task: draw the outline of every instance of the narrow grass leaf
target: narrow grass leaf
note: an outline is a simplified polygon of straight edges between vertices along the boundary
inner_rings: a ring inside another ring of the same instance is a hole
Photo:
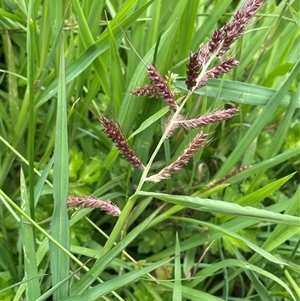
[[[294,235],[300,234],[299,233],[299,227],[300,223],[298,223],[298,228],[292,229],[285,225],[280,224],[276,226],[276,228],[268,236],[265,242],[263,243],[262,248],[263,248],[268,251],[271,251],[275,249],[285,241],[289,240]],[[299,186],[294,195],[289,201],[288,207],[285,210],[285,214],[295,215],[298,213],[299,209],[299,204],[300,186]],[[252,262],[254,262],[259,259],[258,258],[257,254],[253,254]]]
[[[54,162],[54,175],[53,188],[54,208],[50,226],[50,232],[53,238],[66,249],[70,250],[70,235],[69,222],[66,203],[68,192],[68,171],[69,167],[68,162],[67,122],[66,99],[66,91],[65,70],[63,40],[61,44],[60,62],[58,88],[57,109],[56,130],[55,139]],[[52,275],[52,285],[54,286],[62,281],[69,276],[69,257],[65,252],[51,242],[50,247],[50,263]],[[63,298],[68,296],[68,282],[65,282],[54,294],[54,300],[60,300]]]
[[[132,133],[128,139],[129,140],[146,129],[158,120],[168,112],[169,112],[169,108],[166,106],[165,106],[157,112],[152,115],[140,125],[138,129]]]
[[[272,97],[277,90],[270,88],[248,83],[219,79],[209,79],[207,85],[193,92],[198,95],[205,95],[211,97],[215,97],[218,95],[219,98],[224,100],[229,101],[236,103],[254,105],[266,105],[271,97]],[[288,107],[291,102],[293,98],[293,93],[289,92],[285,92],[279,102],[278,106]],[[182,90],[186,90],[186,86],[184,82],[179,81],[175,85]],[[294,101],[296,102],[295,107],[300,109],[300,97],[298,93],[298,97]]]
[[[45,184],[45,181],[52,189],[53,185],[49,182],[48,183],[47,178],[52,167],[53,166],[54,158],[51,158],[41,174],[39,179],[36,185],[35,186],[35,207],[37,204],[39,199]]]
[[[26,295],[28,301],[35,301],[40,295],[40,289],[37,263],[36,259],[35,242],[34,234],[32,225],[28,224],[24,217],[21,218],[22,228],[22,239],[24,255],[24,270],[26,282]],[[21,168],[21,181],[20,185],[21,191],[21,207],[24,212],[30,217],[30,206],[27,193],[26,184],[23,172]]]
[[[166,260],[160,262],[149,265],[141,269],[131,272],[125,274],[116,278],[109,280],[102,284],[97,285],[91,288],[85,292],[79,295],[78,294],[68,298],[61,300],[64,301],[78,301],[85,300],[89,301],[96,300],[102,296],[111,292],[119,288],[134,282],[139,279],[143,276],[152,271],[165,264],[171,260]]]
[[[228,260],[224,260],[211,265],[207,268],[203,268],[200,272],[196,274],[195,280],[192,281],[190,285],[182,286],[183,296],[186,298],[193,298],[197,297],[200,299],[192,299],[195,300],[204,300],[202,301],[209,300],[223,300],[201,291],[193,289],[189,286],[195,286],[198,282],[203,281],[210,275],[215,275],[218,270],[222,270],[225,267],[239,267],[245,270],[250,270],[255,272],[266,277],[282,286],[290,295],[294,300],[296,300],[293,293],[286,283],[272,273],[265,270],[250,263],[239,260],[232,259]],[[162,285],[171,288],[173,287],[173,284],[166,282],[161,282]],[[225,283],[222,281],[219,282],[223,285]],[[210,299],[212,298],[218,298],[216,299]],[[206,299],[203,298],[206,296]]]
[[[121,240],[118,244],[109,251],[105,252],[105,246],[102,251],[103,256],[100,257],[100,258],[88,272],[71,288],[70,293],[72,295],[76,295],[80,294],[90,286],[95,280],[103,271],[112,260],[140,233],[143,231],[143,230],[149,223],[157,214],[161,210],[159,209],[154,212],[147,218],[129,233],[127,234],[125,238]],[[114,229],[117,233],[121,233],[121,229],[119,228],[118,221]],[[112,240],[111,237],[115,238],[111,235],[109,239]],[[111,244],[113,245],[114,239]],[[121,217],[122,216],[123,212],[122,210]],[[102,286],[106,286],[103,283]]]
[[[300,65],[300,58],[297,63],[294,67],[289,76],[280,88],[270,99],[260,114],[253,123],[247,132],[240,141],[239,143],[218,171],[215,176],[216,178],[224,176],[233,168],[237,161],[241,159],[249,146],[255,138],[259,135],[266,124],[270,119],[279,105],[282,98],[286,93],[290,86],[293,82],[297,76]]]
[[[288,6],[288,7],[293,18],[293,19],[297,25],[300,30],[300,15],[298,10],[298,12],[288,3],[285,4]]]
[[[109,47],[108,32],[104,31],[96,42],[88,48],[75,60],[71,64],[66,67],[66,84],[67,84],[74,79],[85,70],[90,66],[97,57],[105,52]],[[115,35],[115,38],[121,36],[122,32],[120,26],[124,30],[132,24],[139,16],[154,0],[150,0],[152,1],[147,2],[144,6],[130,15],[130,16],[123,20],[121,18],[132,8],[131,6],[127,7],[125,12],[122,12],[122,16],[116,16],[116,19],[112,20],[114,26],[112,30]],[[39,96],[36,107],[40,106],[57,93],[58,81],[57,79],[54,79]],[[118,22],[118,25],[114,24],[114,23]]]
[[[181,269],[180,249],[180,244],[178,235],[178,231],[176,234],[175,257],[175,260],[174,287],[172,300],[175,301],[180,301],[182,300],[182,296]]]
[[[253,219],[249,219],[238,217],[240,218],[235,218],[229,221],[222,225],[222,227],[233,232],[240,231],[247,228],[255,227],[257,224],[257,220]],[[198,247],[207,243],[208,239],[208,236],[201,234],[193,237],[182,240],[180,245],[181,247],[181,252],[186,251],[191,248]],[[146,259],[149,261],[158,260],[170,256],[174,256],[174,248],[173,246],[155,254],[151,255]],[[273,212],[281,212],[286,210],[291,201],[287,200],[279,203],[274,204],[265,208],[267,210]],[[223,234],[217,231],[213,230],[209,232],[209,240],[211,241],[222,238]],[[173,207],[175,213],[185,208],[186,207],[177,205]],[[169,216],[165,217],[164,215],[165,219],[170,217]]]
[[[56,292],[62,285],[68,281],[82,269],[82,267],[79,268],[73,272],[66,278],[61,281],[54,286],[52,287],[45,293],[37,299],[34,300],[36,301],[41,301],[50,300],[47,298],[51,298],[52,294]]]
[[[271,301],[273,301],[273,299],[270,293],[267,289],[253,270],[249,268],[250,269],[243,269],[245,273],[248,277],[251,282],[252,285],[262,300]],[[239,251],[238,249],[234,248],[233,249],[233,250],[237,258],[242,261],[246,261],[245,259]]]
[[[95,42],[93,38],[92,34],[89,28],[88,23],[78,0],[74,0],[72,1],[74,9],[79,25],[80,30],[79,32],[80,38],[84,45],[86,49],[94,44]],[[102,57],[101,56],[97,56],[93,62],[94,67],[99,80],[101,84],[102,89],[104,89],[105,94],[109,95],[109,91],[107,90],[109,86],[109,74],[106,66]]]
[[[118,115],[121,105],[121,103],[125,89],[125,80],[124,75],[122,71],[121,61],[120,57],[110,24],[109,23],[107,27],[108,31],[108,34],[110,46],[110,69],[109,76],[110,86],[109,84],[110,89],[109,93],[110,99],[110,108],[114,116]]]
[[[172,67],[173,61],[173,57],[176,52],[176,45],[178,30],[180,24],[179,20],[181,20],[188,2],[191,2],[187,0],[182,0],[180,1],[176,1],[176,6],[172,8],[172,13],[168,19],[167,24],[166,22],[165,28],[172,29],[168,32],[168,36],[164,34],[160,42],[159,49],[157,57],[157,61],[155,62],[159,68],[160,72],[164,74]]]
[[[279,259],[272,254],[268,252],[261,248],[242,236],[236,233],[229,230],[222,226],[218,226],[213,224],[201,221],[188,218],[186,218],[174,217],[174,219],[186,222],[191,224],[195,224],[207,227],[207,228],[215,230],[224,234],[232,237],[242,241],[250,248],[253,250],[262,257],[274,263],[278,264],[289,265],[289,263],[284,261],[284,260]]]
[[[268,148],[264,154],[264,158],[265,160],[275,156],[279,151],[282,147],[283,142],[285,139],[287,132],[290,127],[292,118],[294,114],[296,107],[297,101],[300,94],[300,85],[299,85],[297,90],[294,92],[293,97],[288,107],[286,112],[280,122],[278,128],[272,138],[272,142],[268,147]],[[252,181],[248,191],[253,191],[258,184],[262,178],[266,171],[267,170],[262,170],[260,173],[256,174],[256,175]]]
[[[36,23],[34,12],[34,1],[30,0],[28,4],[27,29],[27,38],[26,49],[28,54],[27,61],[27,79],[28,89],[29,113],[28,143],[28,147],[29,175],[29,195],[31,216],[34,220],[35,216],[34,197],[34,185],[35,181],[34,177],[35,141],[35,126],[36,120],[35,113],[35,95],[34,91],[35,69],[35,58],[37,54],[35,50],[36,41],[35,38]]]
[[[153,300],[158,301],[164,301],[164,300],[160,294],[155,288],[156,287],[151,284],[153,283],[143,280],[141,281],[145,288],[146,288],[147,292],[148,292],[152,295],[153,299]]]
[[[229,203],[225,201],[216,200],[208,199],[203,199],[195,197],[184,196],[178,195],[171,195],[159,193],[139,191],[139,195],[146,196],[151,196],[165,201],[197,210],[208,212],[212,212],[223,213],[231,215],[237,216],[264,221],[268,221],[274,223],[280,223],[288,225],[293,226],[299,225],[300,221],[299,217],[276,213],[265,210],[247,206],[243,207],[237,204]]]
[[[270,183],[257,190],[252,193],[246,195],[236,200],[236,203],[242,206],[258,206],[261,201],[262,200],[273,194],[278,190],[288,181],[293,177],[295,173],[293,173],[293,174],[277,180]],[[232,217],[230,217],[226,215],[221,215],[217,216],[220,218],[221,223],[223,223],[231,218]]]
[[[57,47],[59,47],[59,43],[61,39],[65,19],[64,19],[62,20],[61,21],[60,26],[57,31],[56,34],[55,38],[53,39],[50,51],[47,50],[49,49],[44,49],[45,45],[49,47],[48,42],[47,44],[50,33],[49,30],[49,25],[48,23],[43,25],[43,32],[44,34],[39,38],[44,39],[48,38],[47,39],[47,40],[42,40],[41,45],[41,58],[43,61],[43,67],[41,73],[39,82],[38,87],[41,88],[44,84],[48,75],[49,70],[51,70],[51,66],[54,62],[56,53],[57,51]],[[49,5],[44,5],[44,9],[49,9]],[[50,13],[51,12],[47,11],[46,12],[49,17]],[[50,20],[44,20],[46,21],[44,22],[48,21]],[[43,57],[47,55],[45,58]]]
[[[272,167],[279,165],[281,163],[291,159],[291,158],[299,156],[299,148],[298,146],[287,150],[280,154],[272,158],[263,161],[254,165],[250,168],[245,170],[240,174],[238,174],[227,180],[226,179],[226,183],[231,184],[236,183],[234,182],[240,181],[254,175],[258,172],[265,171]]]
[[[182,286],[182,293],[183,297],[189,299],[187,300],[196,301],[224,301],[224,299],[205,292],[198,289],[194,289],[190,287]],[[171,283],[166,282],[168,281],[161,281],[161,285],[167,288],[171,291],[173,291],[174,287],[175,286]]]

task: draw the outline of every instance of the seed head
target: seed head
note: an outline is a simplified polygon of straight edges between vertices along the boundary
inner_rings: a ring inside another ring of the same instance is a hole
[[[222,61],[215,67],[207,72],[206,75],[209,78],[216,78],[225,73],[229,73],[234,67],[240,64],[240,62],[236,60],[235,59],[235,55],[234,55]]]

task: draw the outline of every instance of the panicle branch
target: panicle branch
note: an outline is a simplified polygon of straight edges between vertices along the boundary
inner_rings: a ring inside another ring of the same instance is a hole
[[[112,121],[105,117],[101,117],[101,123],[102,123],[104,127],[104,131],[107,135],[113,142],[120,151],[122,155],[122,157],[135,167],[138,168],[144,169],[144,166],[140,160],[136,155],[129,145],[125,138],[123,133],[120,130],[116,124]]]
[[[198,133],[189,145],[185,150],[182,155],[177,158],[173,163],[163,169],[157,174],[146,178],[147,181],[159,182],[163,179],[169,178],[171,175],[173,173],[180,170],[184,165],[187,165],[191,158],[195,155],[198,150],[206,144],[208,143],[207,140],[208,135],[201,132],[202,133]]]
[[[112,204],[111,200],[102,201],[102,200],[95,198],[88,197],[74,196],[69,196],[67,199],[67,206],[70,207],[80,207],[81,209],[88,208],[98,208],[103,211],[104,211],[108,214],[114,216],[119,216],[121,212],[121,211],[117,205]]]
[[[234,176],[243,171],[252,167],[251,165],[246,165],[248,166],[244,166],[232,172],[221,178],[217,180],[212,182],[211,184],[207,186],[207,190],[217,186],[218,185],[224,182],[228,179]]]
[[[181,120],[177,121],[177,124],[182,126],[188,129],[195,128],[197,128],[201,126],[204,127],[214,123],[221,122],[225,120],[227,120],[231,118],[239,112],[239,110],[235,108],[231,108],[231,109],[222,110],[213,112],[202,116],[198,118],[186,120]]]
[[[136,96],[146,96],[158,98],[159,96],[158,90],[157,90],[156,86],[152,84],[148,84],[140,87],[130,92],[132,94]]]
[[[206,73],[207,78],[216,78],[225,73],[229,73],[234,67],[240,64],[240,62],[236,60],[235,59],[235,55],[224,60],[217,64],[217,66],[210,70]]]
[[[222,110],[209,113],[198,118],[192,119],[185,119],[182,115],[178,115],[166,137],[166,139],[169,139],[174,133],[177,128],[181,126],[187,129],[193,129],[201,127],[201,126],[204,127],[214,123],[221,122],[225,120],[227,120],[238,114],[239,110],[240,109],[234,108],[229,108],[231,109]],[[173,114],[171,114],[166,122],[164,126],[165,130],[168,127],[173,116]]]

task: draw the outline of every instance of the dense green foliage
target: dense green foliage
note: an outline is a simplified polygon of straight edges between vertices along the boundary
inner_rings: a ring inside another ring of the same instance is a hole
[[[240,109],[240,113],[229,120],[206,127],[203,131],[211,134],[211,141],[187,165],[167,179],[157,183],[145,181],[145,175],[125,161],[104,132],[99,119],[99,112],[118,123],[137,155],[152,175],[176,159],[200,130],[178,129],[169,140],[161,140],[169,107],[160,99],[134,96],[129,92],[148,82],[145,64],[154,64],[163,76],[171,72],[178,75],[175,85],[179,98],[187,93],[184,82],[189,53],[208,41],[213,31],[224,25],[241,5],[239,1],[159,0],[94,1],[90,0],[56,1],[21,1],[3,0],[0,10],[1,36],[0,202],[0,300],[165,300],[300,300],[299,276],[300,128],[300,68],[299,1],[268,1],[247,28],[246,33],[231,46],[230,54],[235,54],[240,63],[234,70],[218,79],[209,80],[206,86],[195,91],[180,113],[191,118],[235,106]],[[119,217],[110,216],[97,209],[66,209],[67,195],[76,196],[92,196],[105,200],[109,199],[123,211]],[[149,160],[160,141],[162,145],[148,167]]]

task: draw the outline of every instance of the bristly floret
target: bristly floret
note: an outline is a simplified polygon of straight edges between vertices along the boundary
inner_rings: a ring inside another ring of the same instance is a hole
[[[238,114],[239,110],[235,108],[229,108],[231,109],[222,110],[209,113],[198,118],[186,120],[186,119],[181,120],[177,122],[178,125],[183,127],[187,129],[193,129],[201,127],[205,127],[211,124],[221,122],[229,119]]]
[[[152,84],[148,84],[140,87],[136,89],[131,91],[130,93],[133,95],[138,96],[146,96],[158,98],[159,96],[158,91],[155,85]]]

